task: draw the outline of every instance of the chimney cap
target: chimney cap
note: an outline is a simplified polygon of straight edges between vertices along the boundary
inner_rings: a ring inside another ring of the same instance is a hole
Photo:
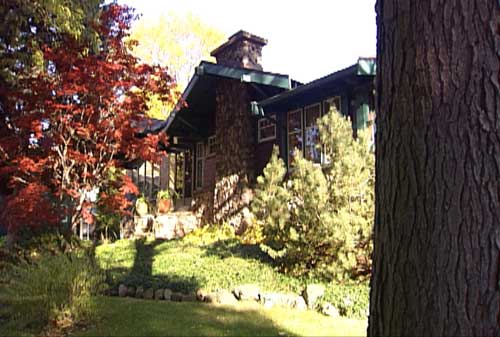
[[[228,38],[228,41],[218,47],[212,51],[210,55],[216,57],[217,55],[228,47],[241,40],[245,40],[253,42],[253,43],[261,46],[265,46],[268,42],[268,40],[250,33],[243,30],[240,30]]]

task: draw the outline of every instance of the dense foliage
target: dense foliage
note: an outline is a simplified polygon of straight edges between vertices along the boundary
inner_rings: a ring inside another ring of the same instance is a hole
[[[70,327],[75,323],[90,319],[94,313],[93,301],[92,296],[102,290],[104,285],[103,273],[98,269],[92,257],[81,250],[77,252],[62,254],[52,254],[45,252],[31,256],[30,261],[19,262],[3,268],[2,276],[0,278],[0,301],[3,305],[1,314],[5,315],[8,319],[5,323],[3,328],[8,329],[14,328],[18,331],[28,329],[35,331],[47,326]]]
[[[1,216],[11,232],[27,226],[33,227],[64,224],[66,230],[75,229],[81,218],[90,224],[95,220],[89,194],[97,194],[100,206],[125,214],[130,203],[125,195],[138,192],[127,175],[112,174],[116,167],[120,167],[124,162],[139,159],[157,161],[164,154],[156,149],[159,141],[167,142],[164,136],[152,135],[137,138],[137,133],[148,125],[144,118],[149,95],[154,94],[164,101],[171,101],[175,84],[164,68],[142,64],[129,52],[135,42],[126,39],[130,25],[135,16],[129,8],[113,4],[105,7],[95,28],[100,40],[99,49],[96,53],[87,52],[89,46],[76,39],[70,34],[64,36],[64,45],[43,48],[45,67],[43,71],[26,74],[20,79],[19,90],[11,91],[1,120],[5,125],[0,135],[0,176],[7,176],[13,192],[7,201],[5,210]]]
[[[250,228],[251,232],[261,233],[263,250],[282,267],[285,272],[298,276],[304,275],[341,280],[367,274],[370,270],[371,232],[373,217],[373,189],[374,167],[373,154],[369,149],[365,132],[360,131],[356,140],[352,136],[351,123],[336,112],[332,112],[320,118],[319,125],[322,146],[330,163],[322,168],[307,160],[299,152],[294,158],[290,175],[286,178],[286,168],[284,162],[278,158],[278,152],[275,148],[269,163],[264,170],[263,176],[259,177],[252,209],[258,220],[256,225]]]
[[[15,86],[18,79],[24,72],[40,70],[44,64],[43,46],[57,47],[64,43],[65,36],[69,36],[87,46],[89,50],[95,50],[98,46],[98,35],[94,28],[99,18],[100,6],[103,2],[102,0],[40,0],[36,1],[22,0],[0,0],[0,16],[3,20],[0,24],[0,87],[9,86]],[[6,93],[0,93],[0,102],[1,96]]]

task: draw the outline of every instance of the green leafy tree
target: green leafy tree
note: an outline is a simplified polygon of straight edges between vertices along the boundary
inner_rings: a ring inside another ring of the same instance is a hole
[[[167,66],[178,86],[179,91],[183,90],[187,85],[196,67],[201,60],[213,60],[209,53],[224,41],[224,34],[203,22],[200,18],[192,14],[181,16],[170,12],[167,16],[162,15],[155,19],[143,17],[135,24],[131,33],[131,39],[138,41],[137,45],[133,48],[132,53],[142,61],[146,63]],[[165,119],[173,107],[159,100],[157,96],[151,95],[148,104],[149,109],[148,116],[159,119]]]
[[[21,73],[34,68],[42,69],[44,64],[44,56],[41,50],[43,46],[56,47],[62,44],[65,36],[84,42],[92,48],[97,48],[99,37],[94,28],[99,17],[100,9],[103,0],[40,0],[36,1],[24,0],[0,0],[0,16],[2,20],[0,27],[0,80],[4,86],[14,84]]]

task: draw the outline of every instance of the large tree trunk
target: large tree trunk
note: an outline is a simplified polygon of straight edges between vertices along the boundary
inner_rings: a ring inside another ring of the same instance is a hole
[[[376,195],[375,244],[368,332],[370,336],[395,335],[437,335],[500,335],[500,107],[499,84],[499,4],[497,0],[377,0],[378,43],[377,106]]]

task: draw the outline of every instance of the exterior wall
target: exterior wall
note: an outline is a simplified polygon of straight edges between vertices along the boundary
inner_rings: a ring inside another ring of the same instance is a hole
[[[348,116],[352,120],[353,134],[355,137],[357,127],[364,123],[359,123],[357,113],[359,108],[363,105],[369,106],[369,113],[365,121],[369,128],[373,129],[375,115],[373,97],[373,86],[370,81],[365,84],[352,88],[346,88],[341,91],[334,91],[327,93],[319,100],[315,102],[310,102],[304,106],[298,106],[297,109],[301,109],[304,115],[304,107],[320,103],[321,105],[321,113],[323,116],[326,112],[323,107],[324,100],[334,96],[339,96],[341,101],[340,111],[344,116]],[[276,140],[262,143],[256,145],[255,166],[255,171],[257,175],[262,174],[262,170],[268,163],[272,150],[273,145],[278,144],[280,151],[280,156],[288,163],[288,140],[287,119],[288,111],[277,114],[277,121]],[[305,129],[303,123],[302,128],[303,133]],[[257,131],[254,138],[257,139]],[[304,140],[304,133],[302,137]]]
[[[250,93],[246,84],[232,80],[221,80],[216,89],[216,122],[217,128],[216,133],[217,141],[219,145],[216,164],[216,176],[214,202],[214,218],[216,222],[229,219],[249,204],[249,186],[255,181],[255,145],[256,141],[255,122],[249,111]]]
[[[204,169],[204,173],[203,188],[205,189],[209,189],[213,190],[215,186],[216,172],[216,157],[217,156],[213,155],[205,159]]]

